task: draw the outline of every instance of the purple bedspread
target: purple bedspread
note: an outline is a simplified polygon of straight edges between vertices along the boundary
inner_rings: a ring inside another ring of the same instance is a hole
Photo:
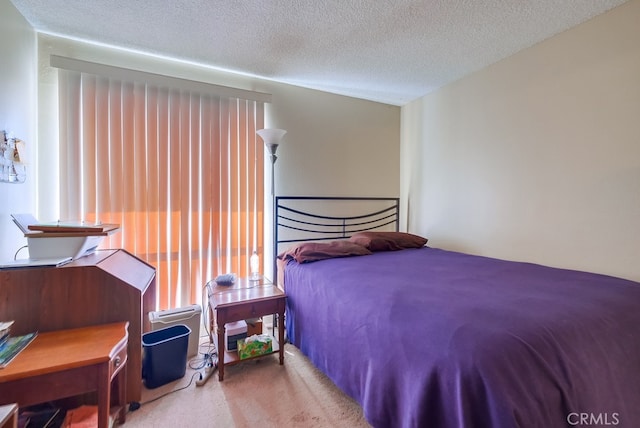
[[[603,426],[638,427],[640,423],[640,283],[607,276],[463,254],[425,247],[303,264],[288,262],[285,272],[285,284],[288,297],[286,322],[289,338],[332,381],[362,405],[366,419],[375,427],[540,427]]]

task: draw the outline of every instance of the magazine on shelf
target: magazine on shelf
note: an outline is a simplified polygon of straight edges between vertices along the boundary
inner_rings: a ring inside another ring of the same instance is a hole
[[[14,322],[13,320],[9,321],[0,321],[0,332],[8,331]]]
[[[5,343],[9,336],[10,332],[10,328],[13,323],[13,321],[7,321],[5,322],[0,322],[0,347]]]
[[[9,336],[1,346],[0,344],[0,369],[4,368],[24,349],[34,340],[37,335],[37,331],[23,335],[15,336]]]

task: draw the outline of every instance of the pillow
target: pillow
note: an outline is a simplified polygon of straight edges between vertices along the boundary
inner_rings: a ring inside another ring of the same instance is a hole
[[[277,257],[284,260],[290,259],[294,259],[299,263],[306,263],[331,258],[365,255],[373,254],[363,246],[348,240],[338,240],[329,242],[307,242],[294,246]]]
[[[379,251],[392,251],[410,248],[422,248],[429,240],[420,236],[402,232],[379,232],[371,231],[369,232],[359,232],[355,234],[349,239],[351,242],[359,244],[374,252]]]

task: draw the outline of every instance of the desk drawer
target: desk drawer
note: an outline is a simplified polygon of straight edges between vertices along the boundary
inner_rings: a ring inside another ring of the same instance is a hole
[[[127,342],[124,342],[119,348],[116,353],[114,357],[110,360],[110,379],[112,380],[119,371],[123,368],[127,361]]]

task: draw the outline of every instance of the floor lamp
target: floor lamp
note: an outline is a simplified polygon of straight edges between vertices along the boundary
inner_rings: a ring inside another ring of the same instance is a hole
[[[270,153],[271,165],[271,188],[272,210],[273,221],[272,222],[272,239],[275,240],[277,224],[277,220],[275,217],[275,203],[276,199],[275,192],[275,163],[277,159],[276,152],[278,147],[287,131],[282,129],[262,129],[257,131],[257,134],[261,137]],[[277,284],[277,265],[275,261],[277,254],[273,254],[273,273],[274,283]],[[273,244],[274,252],[277,252],[277,248]]]

